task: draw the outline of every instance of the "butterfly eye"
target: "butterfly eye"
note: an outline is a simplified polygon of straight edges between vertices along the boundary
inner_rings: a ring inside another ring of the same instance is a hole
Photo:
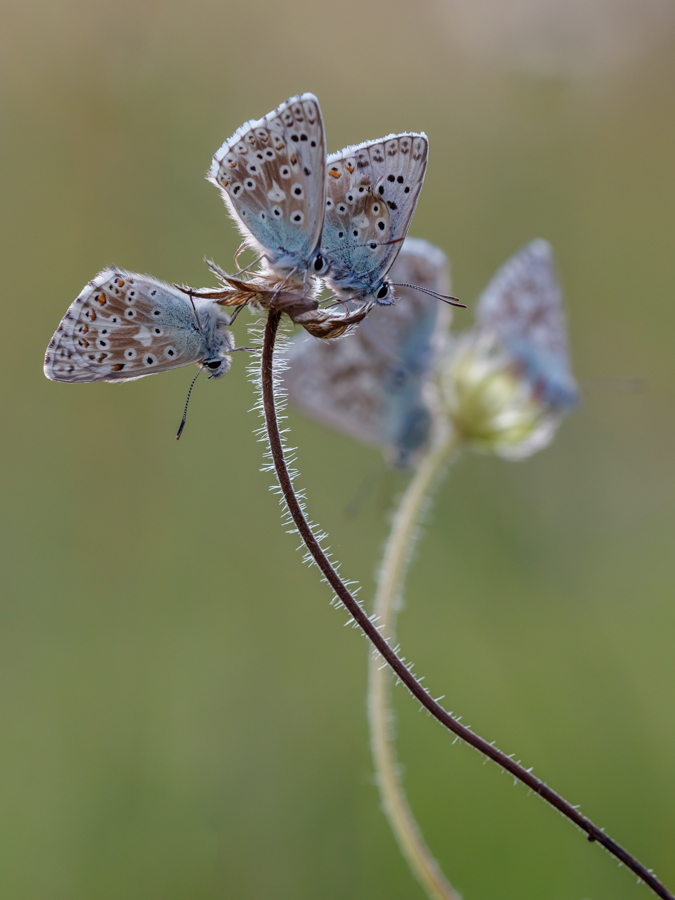
[[[314,272],[319,273],[323,271],[325,267],[325,261],[324,257],[320,254],[318,254],[315,259],[314,264]]]
[[[210,370],[214,371],[220,368],[221,364],[221,360],[219,360],[215,361],[207,362],[206,365]]]
[[[387,284],[383,284],[379,290],[376,295],[376,300],[383,300],[388,296],[389,292],[389,287]]]

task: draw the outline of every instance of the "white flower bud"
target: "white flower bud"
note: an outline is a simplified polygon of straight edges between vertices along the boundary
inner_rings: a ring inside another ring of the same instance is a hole
[[[517,366],[491,335],[475,332],[457,339],[452,346],[441,370],[441,387],[446,410],[459,436],[474,449],[512,459],[524,458],[547,446],[551,440],[562,415],[554,411],[537,396],[530,381],[519,373]]]

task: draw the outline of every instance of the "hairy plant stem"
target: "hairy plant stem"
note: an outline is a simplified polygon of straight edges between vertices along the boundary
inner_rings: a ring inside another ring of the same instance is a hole
[[[441,707],[420,683],[382,635],[340,577],[322,548],[306,518],[295,492],[286,462],[275,406],[273,365],[276,337],[281,313],[270,311],[265,326],[261,366],[261,381],[264,415],[271,454],[278,481],[292,519],[309,553],[334,592],[374,647],[412,694],[429,713],[446,728],[497,764],[559,811],[588,835],[589,840],[596,841],[631,870],[663,900],[675,900],[675,896],[642,864],[567,801],[512,758],[476,734]]]
[[[459,900],[459,896],[449,883],[426,845],[407,800],[400,776],[395,746],[391,705],[391,679],[389,669],[378,654],[371,654],[369,664],[368,710],[371,747],[377,783],[384,811],[402,853],[414,874],[432,900]],[[430,449],[417,468],[397,508],[387,542],[379,575],[372,618],[391,643],[395,640],[396,620],[401,601],[402,589],[419,522],[442,470],[458,443],[456,436],[445,426],[437,435]]]

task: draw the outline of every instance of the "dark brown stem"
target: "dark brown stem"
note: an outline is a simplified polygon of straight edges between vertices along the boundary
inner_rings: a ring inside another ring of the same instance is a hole
[[[663,900],[675,900],[673,896],[659,880],[636,859],[567,801],[521,765],[469,729],[443,709],[422,686],[380,633],[338,574],[320,545],[305,517],[294,490],[286,462],[275,409],[273,363],[275,342],[281,313],[271,311],[266,322],[262,356],[262,394],[265,419],[272,457],[277,477],[294,524],[313,559],[337,596],[366,636],[410,692],[431,715],[446,728],[526,785],[586,833],[589,840],[597,842],[631,870]]]

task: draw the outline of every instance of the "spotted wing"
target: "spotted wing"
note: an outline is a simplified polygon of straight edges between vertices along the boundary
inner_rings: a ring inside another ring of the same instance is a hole
[[[344,295],[369,294],[387,273],[397,257],[411,221],[425,176],[428,154],[428,142],[425,134],[401,134],[349,147],[327,158],[327,195],[322,250],[331,264],[327,278],[331,286]]]
[[[500,268],[479,299],[477,307],[479,328],[493,333],[515,360],[545,402],[562,409],[573,407],[578,401],[578,389],[571,373],[568,353],[566,327],[560,284],[555,270],[551,246],[545,241],[540,239],[532,242],[517,253]]]
[[[91,281],[69,308],[48,346],[44,366],[45,375],[52,380],[69,382],[126,381],[208,359],[221,358],[225,370],[231,358],[225,353],[234,347],[230,333],[224,328],[225,318],[218,306],[209,300],[196,299],[194,308],[186,294],[149,276],[108,268]]]
[[[437,300],[403,287],[394,307],[373,309],[354,333],[334,341],[299,338],[291,344],[284,380],[291,401],[309,417],[361,441],[383,447],[388,457],[401,468],[409,465],[415,454],[428,440],[432,415],[428,404],[429,374],[448,326],[448,317]],[[408,239],[395,265],[396,276],[406,281],[412,277],[424,286],[443,291],[449,289],[447,261],[443,252],[423,241]]]
[[[214,155],[208,179],[219,188],[226,204],[246,243],[266,257],[273,268],[299,268],[303,271],[320,243],[325,203],[325,136],[320,106],[315,95],[307,93],[289,99],[260,120],[252,120],[242,126]]]

